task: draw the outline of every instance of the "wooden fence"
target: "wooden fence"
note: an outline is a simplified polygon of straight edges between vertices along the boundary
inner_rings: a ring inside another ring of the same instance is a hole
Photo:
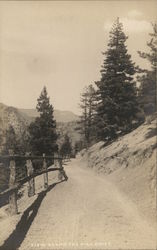
[[[16,155],[15,156],[11,150],[8,155],[4,156],[0,156],[0,162],[5,161],[5,160],[9,161],[10,174],[9,183],[9,188],[4,191],[0,193],[0,199],[9,199],[9,211],[10,215],[13,215],[18,213],[17,201],[17,197],[18,191],[22,186],[24,184],[28,181],[28,195],[29,197],[34,195],[35,193],[35,177],[41,175],[42,173],[43,177],[44,187],[45,191],[48,187],[48,172],[55,171],[59,171],[60,175],[61,176],[65,178],[66,181],[68,178],[65,173],[62,161],[62,158],[56,155],[52,156],[45,156],[45,154],[42,155],[44,156],[32,156],[28,153],[27,152],[25,156]],[[27,172],[27,176],[17,181],[16,178],[16,161],[23,160],[25,161],[25,163]],[[35,160],[33,159],[37,160],[37,159],[42,161],[42,169],[39,171],[35,173],[33,166],[32,160]],[[53,160],[54,164],[53,168],[52,166],[48,168],[46,160]]]

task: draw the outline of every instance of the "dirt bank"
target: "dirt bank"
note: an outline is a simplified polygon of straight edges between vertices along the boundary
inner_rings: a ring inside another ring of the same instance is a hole
[[[156,202],[156,149],[157,145],[156,136],[156,124],[155,120],[148,124],[144,124],[132,132],[120,138],[116,141],[104,148],[104,143],[100,142],[91,147],[88,151],[82,151],[82,161],[85,162],[86,161],[88,166],[98,173],[102,174],[107,176],[108,180],[112,181],[119,189],[122,192],[134,202],[147,218],[151,222],[149,223],[155,224]]]

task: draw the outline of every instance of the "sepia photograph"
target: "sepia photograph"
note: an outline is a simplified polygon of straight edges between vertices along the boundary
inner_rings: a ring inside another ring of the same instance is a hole
[[[156,91],[157,75],[157,0],[31,0],[0,0],[0,250],[157,250],[157,196],[156,189],[157,173],[157,95]]]

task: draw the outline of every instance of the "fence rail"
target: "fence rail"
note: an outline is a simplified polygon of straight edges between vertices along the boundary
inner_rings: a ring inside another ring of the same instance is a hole
[[[48,189],[48,172],[55,171],[59,171],[60,175],[61,176],[67,180],[68,178],[66,174],[65,173],[62,160],[62,157],[56,156],[45,156],[45,154],[42,155],[44,156],[33,156],[28,154],[28,153],[24,156],[19,155],[15,155],[10,150],[10,155],[6,155],[0,156],[0,161],[7,160],[9,161],[10,175],[9,184],[9,188],[2,192],[0,192],[0,199],[4,198],[5,199],[9,198],[9,209],[10,215],[16,214],[18,213],[17,200],[17,195],[18,191],[22,186],[24,184],[28,182],[28,195],[29,197],[34,195],[35,193],[35,177],[36,177],[43,174],[44,184],[44,189]],[[20,160],[19,159],[25,160],[26,162],[27,176],[17,181],[16,178],[16,160]],[[35,159],[41,159],[43,162],[42,166],[42,170],[35,173],[34,170],[32,162]],[[54,162],[54,167],[51,167],[47,168],[47,164],[46,160],[53,160]]]
[[[14,160],[22,159],[20,160],[24,159],[22,160],[32,159],[30,160],[37,159],[43,159],[43,158],[47,159],[58,160],[62,160],[62,157],[45,156],[33,156],[29,155],[31,156],[27,156],[21,155],[23,156],[19,155],[2,155],[4,156],[0,156],[0,161],[8,159],[9,160],[16,159]]]

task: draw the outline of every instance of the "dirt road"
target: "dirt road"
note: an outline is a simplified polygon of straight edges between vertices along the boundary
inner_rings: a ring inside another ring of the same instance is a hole
[[[30,223],[29,229],[19,248],[20,250],[49,249],[155,249],[155,231],[142,217],[137,210],[135,205],[120,193],[113,184],[108,182],[105,177],[98,176],[91,170],[80,166],[79,160],[72,160],[65,168],[66,172],[69,177],[68,181],[57,184],[53,189],[43,194],[43,197],[38,197],[39,200],[32,206],[36,211]],[[29,219],[31,216],[32,210],[30,209],[25,217],[28,216],[26,223],[28,224]]]

